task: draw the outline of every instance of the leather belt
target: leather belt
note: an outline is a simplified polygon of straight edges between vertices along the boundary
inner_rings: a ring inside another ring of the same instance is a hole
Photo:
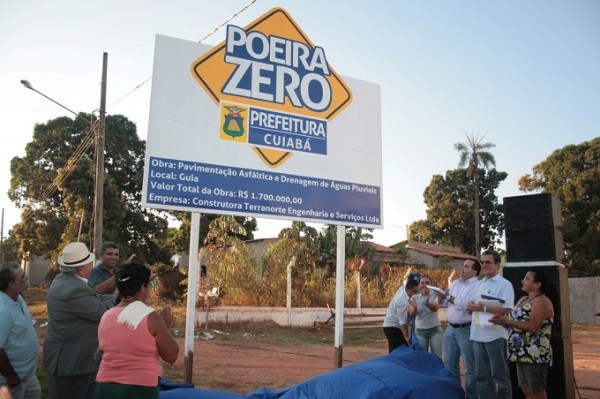
[[[466,322],[468,323],[456,324],[448,323],[454,328],[463,328],[471,325],[471,322]]]

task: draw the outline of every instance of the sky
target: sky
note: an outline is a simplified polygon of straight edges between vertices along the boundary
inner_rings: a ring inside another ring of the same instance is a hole
[[[159,34],[215,46],[226,38],[223,23],[244,26],[276,6],[284,8],[314,43],[325,50],[328,61],[339,74],[380,85],[382,112],[383,228],[373,231],[374,241],[387,246],[406,239],[406,226],[427,216],[422,194],[433,176],[458,167],[459,154],[452,145],[466,141],[466,134],[485,135],[483,141],[493,143],[497,169],[509,173],[496,192],[499,198],[524,194],[518,190],[518,179],[555,150],[600,136],[600,2],[593,0],[553,1],[358,1],[184,0],[72,1],[0,0],[0,206],[4,211],[4,237],[21,216],[7,195],[10,183],[10,159],[24,155],[35,125],[70,113],[20,84],[26,78],[34,88],[76,112],[91,112],[99,108],[103,52],[108,52],[107,114],[123,114],[137,125],[139,136],[145,140],[147,133],[155,36]],[[292,222],[260,218],[256,238],[272,237]]]

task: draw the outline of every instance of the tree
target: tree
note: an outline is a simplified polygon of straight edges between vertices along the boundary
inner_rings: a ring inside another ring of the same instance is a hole
[[[170,246],[175,252],[180,251],[188,251],[190,240],[191,212],[176,211],[172,213],[174,217],[181,222],[178,228],[170,228],[167,240]],[[244,227],[244,234],[233,234],[238,238],[244,241],[254,239],[253,232],[257,230],[257,223],[255,218],[251,217],[235,216],[235,221]],[[200,223],[199,244],[201,247],[210,229],[210,224],[223,215],[202,213]]]
[[[318,236],[318,232],[314,227],[307,226],[305,222],[297,221],[293,221],[291,227],[282,229],[278,236],[279,238],[300,239],[315,241]]]
[[[239,237],[247,234],[242,224],[237,221],[235,217],[227,215],[217,215],[217,217],[212,220],[209,225],[209,229],[204,240],[205,247],[210,251],[213,250],[228,250],[236,240],[240,241]]]
[[[475,207],[474,197],[469,194],[473,192],[473,184],[479,184],[479,216],[478,220],[481,225],[481,244],[486,247],[491,247],[500,242],[504,226],[503,206],[499,204],[495,191],[501,182],[506,179],[507,173],[493,169],[489,171],[479,170],[477,179],[472,179],[466,174],[464,169],[454,169],[446,172],[446,176],[434,175],[430,183],[424,192],[424,201],[427,206],[427,219],[414,222],[410,227],[409,239],[439,245],[447,245],[460,247],[465,253],[472,253],[476,252],[474,236],[475,230],[473,214]]]
[[[5,262],[19,262],[18,251],[18,246],[14,237],[11,230],[8,233],[8,237],[3,240],[2,245],[2,250],[0,254],[0,261]]]
[[[358,260],[362,259],[371,260],[374,251],[367,241],[373,238],[371,233],[373,229],[367,228],[364,232],[362,227],[345,227],[345,256],[346,260]],[[328,269],[331,274],[335,273],[337,258],[337,225],[326,224],[317,239],[317,244],[319,249],[318,253],[317,262],[319,266]]]
[[[484,136],[480,137],[472,135],[467,135],[467,143],[457,143],[453,146],[460,154],[459,167],[466,167],[466,173],[469,178],[474,179],[474,183],[473,188],[474,206],[473,210],[475,234],[475,255],[480,259],[481,248],[480,231],[480,203],[479,205],[480,197],[479,171],[482,167],[485,170],[489,169],[490,165],[495,166],[496,165],[494,156],[487,150],[496,146],[492,143],[482,143]]]
[[[296,270],[301,269],[305,271],[312,271],[317,262],[318,250],[318,231],[314,228],[306,225],[306,223],[301,221],[293,221],[291,227],[285,228],[281,230],[278,236],[279,241],[264,253],[261,262],[263,271],[267,269],[269,264],[273,263],[273,258],[276,258],[276,262],[287,264],[291,260],[292,256],[296,256]]]
[[[21,257],[31,253],[51,258],[63,244],[79,239],[84,242],[91,243],[92,220],[94,200],[94,149],[88,144],[95,133],[88,128],[91,116],[82,113],[74,119],[60,117],[35,126],[32,141],[26,145],[24,157],[14,157],[11,161],[11,184],[8,194],[10,199],[23,209],[22,220],[13,229]],[[145,142],[139,139],[135,124],[122,115],[110,115],[106,119],[104,206],[104,225],[103,240],[118,242],[124,254],[136,253],[140,261],[168,261],[170,250],[163,245],[167,230],[167,219],[159,212],[142,208],[141,203]]]
[[[533,173],[522,176],[519,181],[520,190],[527,192],[544,192],[552,194],[560,198],[563,222],[562,230],[565,253],[565,264],[571,267],[571,276],[600,275],[600,137],[577,145],[569,145],[556,150],[543,161],[532,167]]]
[[[243,303],[247,303],[256,306],[261,306],[259,294],[257,303],[253,301],[257,299],[253,294],[260,286],[260,276],[258,268],[248,252],[248,248],[238,237],[245,235],[244,227],[232,216],[222,215],[210,222],[209,230],[204,241],[204,246],[209,256],[206,264],[209,275],[213,284],[226,290],[228,296],[235,298]]]

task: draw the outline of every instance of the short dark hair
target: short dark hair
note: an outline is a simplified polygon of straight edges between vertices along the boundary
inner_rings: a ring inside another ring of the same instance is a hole
[[[112,242],[106,242],[102,244],[100,248],[100,255],[101,255],[105,254],[107,250],[111,248],[115,249],[119,249],[119,247],[116,243]]]
[[[484,251],[483,250],[482,255],[490,255],[493,257],[494,263],[500,263],[501,261],[501,257],[499,253],[491,249],[488,249]]]
[[[15,262],[7,262],[0,265],[0,291],[7,291],[8,287],[11,282],[15,281],[16,277],[13,271],[17,269],[21,266]]]
[[[477,260],[473,260],[473,262],[472,269],[476,271],[476,274],[478,277],[481,270],[481,265],[479,261]]]
[[[149,268],[142,264],[136,263],[130,263],[124,265],[117,271],[115,276],[117,289],[122,296],[127,297],[135,295],[139,291],[142,286],[147,286],[150,280],[151,273]]]
[[[411,289],[417,287],[418,287],[419,283],[417,280],[413,279],[409,279],[406,284],[405,287],[407,289]]]
[[[411,272],[408,278],[410,279],[414,279],[418,282],[419,282],[422,276],[421,277],[421,273],[417,272]]]

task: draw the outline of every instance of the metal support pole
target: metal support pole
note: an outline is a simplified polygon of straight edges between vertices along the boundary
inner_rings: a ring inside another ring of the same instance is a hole
[[[185,383],[192,383],[193,373],[194,345],[194,340],[196,321],[196,303],[198,286],[200,271],[199,252],[199,248],[198,244],[200,235],[200,227],[201,213],[197,212],[192,212],[191,216],[190,239],[188,274],[187,303],[185,333],[184,373]],[[208,317],[206,321],[208,324]]]
[[[345,272],[345,226],[337,225],[337,245],[336,278],[335,327],[335,331],[334,344],[335,348],[334,359],[334,367],[338,368],[342,367],[343,359],[343,343],[344,309],[344,294]]]

